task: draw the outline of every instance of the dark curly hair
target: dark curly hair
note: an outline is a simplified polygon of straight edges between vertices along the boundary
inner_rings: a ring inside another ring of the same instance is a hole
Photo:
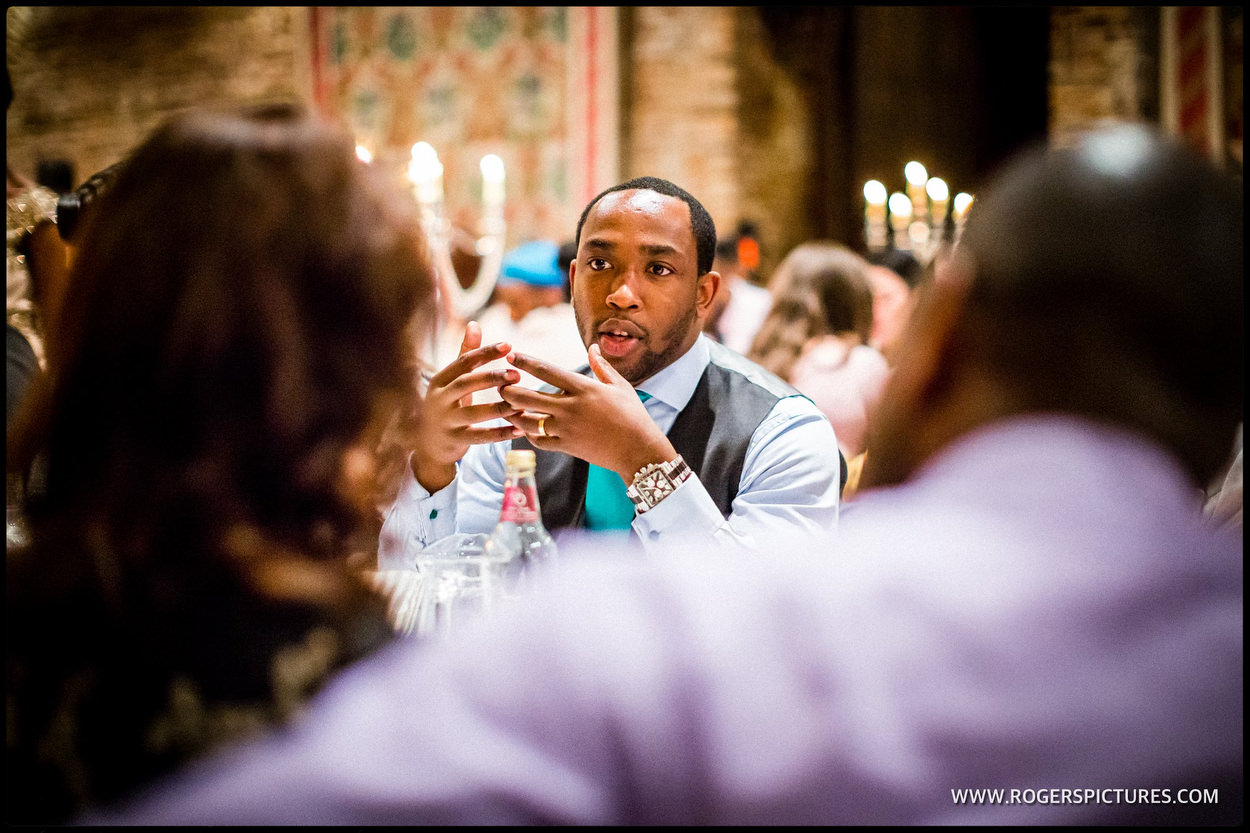
[[[162,126],[128,158],[82,230],[59,340],[48,346],[52,383],[44,395],[43,420],[28,424],[25,443],[46,455],[46,489],[32,508],[33,519],[80,532],[90,522],[129,561],[185,557],[186,542],[203,542],[210,551],[226,530],[245,526],[300,554],[341,553],[340,544],[360,525],[359,513],[340,488],[344,455],[375,417],[380,399],[411,398],[415,366],[414,334],[433,288],[424,241],[410,207],[355,156],[351,137],[322,124],[294,106],[270,105],[242,112],[190,112]]]

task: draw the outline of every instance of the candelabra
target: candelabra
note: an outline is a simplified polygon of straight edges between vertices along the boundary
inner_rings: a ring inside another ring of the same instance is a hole
[[[869,253],[881,252],[891,247],[910,252],[922,263],[928,262],[947,241],[957,241],[973,197],[965,192],[957,194],[952,203],[949,186],[940,177],[930,177],[923,164],[912,160],[905,167],[906,190],[890,194],[884,184],[874,179],[865,183],[863,190],[865,201],[865,242]]]
[[[450,318],[463,319],[477,312],[487,301],[496,282],[503,255],[506,227],[503,213],[505,198],[505,169],[501,158],[494,154],[485,155],[479,163],[483,181],[481,234],[475,238],[474,251],[481,258],[477,274],[467,289],[462,286],[451,260],[452,227],[444,212],[443,167],[433,147],[424,141],[413,145],[409,173],[437,274],[441,308]]]

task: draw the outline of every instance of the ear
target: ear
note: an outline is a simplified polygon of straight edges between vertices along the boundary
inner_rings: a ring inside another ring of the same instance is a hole
[[[860,488],[897,483],[903,480],[958,429],[949,421],[960,416],[960,403],[952,404],[966,369],[966,358],[962,356],[959,341],[961,319],[971,282],[971,265],[965,260],[952,258],[940,266],[932,282],[926,286],[897,349],[896,362],[881,399],[869,419],[868,452],[860,482]]]
[[[698,317],[703,321],[709,315],[721,282],[721,275],[716,271],[712,270],[704,274],[697,279],[696,290],[696,309]]]
[[[905,381],[909,383],[916,394],[929,398],[939,396],[950,379],[953,370],[964,358],[957,344],[960,324],[972,280],[972,264],[967,258],[951,256],[939,264],[932,281],[924,290],[900,347],[897,370],[906,365]]]

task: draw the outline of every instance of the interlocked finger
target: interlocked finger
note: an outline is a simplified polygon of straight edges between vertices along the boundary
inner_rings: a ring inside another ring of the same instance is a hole
[[[454,429],[461,429],[499,418],[506,418],[515,411],[505,402],[497,402],[477,405],[462,406],[456,409],[449,419],[449,425]]]
[[[553,431],[553,414],[530,411],[504,416],[514,427],[522,432],[531,440],[554,440],[559,438]]]
[[[507,355],[508,351],[508,343],[498,343],[482,347],[476,348],[463,353],[432,377],[431,381],[433,385],[442,386],[447,385],[457,378],[489,362]]]

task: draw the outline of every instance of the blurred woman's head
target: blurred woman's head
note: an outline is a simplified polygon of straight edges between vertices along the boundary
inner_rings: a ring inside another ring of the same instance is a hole
[[[220,537],[242,526],[304,553],[313,552],[351,532],[360,519],[344,486],[345,462],[377,417],[413,397],[416,340],[433,286],[427,255],[412,206],[355,157],[353,139],[292,107],[277,105],[230,113],[200,112],[177,116],[150,136],[130,157],[83,230],[64,313],[63,337],[51,349],[57,358],[38,441],[47,458],[46,494],[35,514],[101,525],[116,546],[142,557],[173,533],[185,540]]]
[[[751,357],[777,375],[788,379],[790,371],[805,345],[813,338],[825,335],[851,336],[860,344],[868,344],[873,322],[873,296],[868,277],[869,264],[851,249],[834,242],[814,241],[800,244],[783,259],[770,282],[774,302],[752,345]]]

